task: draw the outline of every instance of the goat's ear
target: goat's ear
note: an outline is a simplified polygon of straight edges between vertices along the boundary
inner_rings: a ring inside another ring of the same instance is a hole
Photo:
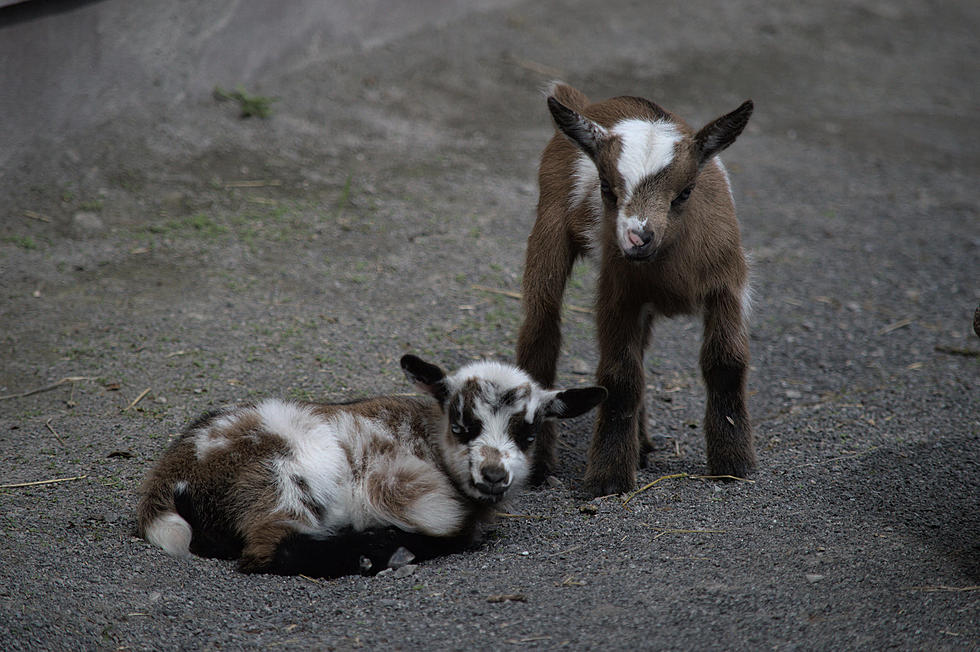
[[[407,378],[411,381],[421,390],[437,399],[442,405],[448,396],[448,391],[445,381],[445,373],[440,367],[422,360],[416,356],[408,354],[401,358],[400,364]]]
[[[701,129],[695,136],[695,142],[699,149],[699,164],[703,165],[708,160],[732,144],[744,129],[753,111],[753,104],[752,100],[747,100],[737,109],[716,119]]]
[[[559,130],[568,138],[582,149],[590,158],[595,159],[602,144],[607,135],[607,130],[600,125],[561,103],[554,96],[549,96],[547,100],[549,109]]]
[[[576,417],[589,411],[606,399],[608,390],[599,386],[570,389],[558,392],[544,407],[544,419],[562,419]]]

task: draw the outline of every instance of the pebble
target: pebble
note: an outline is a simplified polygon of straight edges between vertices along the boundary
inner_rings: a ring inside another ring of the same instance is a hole
[[[815,583],[821,581],[824,577],[824,575],[818,574],[806,574],[805,576],[807,581],[810,583]]]
[[[413,564],[407,564],[393,571],[393,578],[399,579],[407,577],[413,574],[416,570],[417,566]]]
[[[396,570],[409,564],[415,560],[415,555],[405,547],[400,546],[391,556],[387,564],[388,568]]]

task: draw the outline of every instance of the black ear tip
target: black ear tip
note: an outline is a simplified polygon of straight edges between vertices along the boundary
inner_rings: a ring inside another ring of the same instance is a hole
[[[421,361],[421,359],[414,355],[410,354],[406,354],[401,357],[400,362],[402,369],[406,371],[412,367],[416,367]]]
[[[573,114],[573,111],[553,96],[548,96],[547,101],[548,107],[553,116],[565,118]]]

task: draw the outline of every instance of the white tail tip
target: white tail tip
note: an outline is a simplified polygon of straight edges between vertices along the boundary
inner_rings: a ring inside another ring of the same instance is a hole
[[[154,520],[145,530],[145,537],[148,542],[158,546],[171,555],[179,557],[186,557],[190,555],[189,548],[192,537],[192,529],[188,522],[174,512],[166,512]]]

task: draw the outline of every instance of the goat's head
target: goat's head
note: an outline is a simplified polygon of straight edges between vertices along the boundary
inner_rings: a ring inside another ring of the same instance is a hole
[[[578,171],[580,179],[591,178],[594,184],[597,171],[604,217],[614,227],[615,241],[625,257],[636,261],[649,260],[670,243],[689,203],[697,200],[697,181],[700,170],[710,159],[733,143],[745,126],[753,110],[753,102],[747,101],[734,111],[716,119],[695,133],[689,126],[649,101],[631,97],[620,97],[578,111],[566,106],[553,96],[548,96],[548,106],[559,130],[588,157],[581,159]],[[582,175],[582,166],[590,166],[587,173]]]
[[[446,466],[456,485],[469,496],[482,502],[495,503],[511,495],[523,485],[530,472],[530,456],[535,438],[545,421],[573,417],[587,412],[605,399],[607,391],[600,386],[563,390],[544,390],[524,372],[511,365],[488,361],[472,363],[448,376],[437,366],[407,354],[401,360],[402,367],[409,379],[439,402],[443,416],[439,441]]]

